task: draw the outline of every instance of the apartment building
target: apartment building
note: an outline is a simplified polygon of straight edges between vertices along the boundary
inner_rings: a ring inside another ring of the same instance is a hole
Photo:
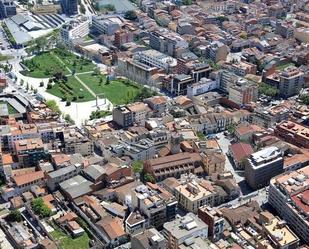
[[[119,74],[123,75],[133,81],[143,84],[152,86],[152,85],[156,84],[156,81],[154,80],[154,76],[161,70],[154,66],[150,66],[146,64],[140,62],[131,58],[119,58],[118,61],[117,72],[118,70]]]
[[[212,241],[216,241],[220,240],[223,236],[225,221],[221,212],[220,211],[208,206],[203,206],[198,209],[198,217],[204,222],[208,225],[208,234]]]
[[[304,84],[304,73],[297,68],[293,66],[291,66],[286,68],[279,74],[280,79],[279,86],[279,94],[284,97],[287,98],[295,95],[299,93],[302,88]]]
[[[269,128],[275,126],[276,123],[280,123],[280,122],[288,120],[289,116],[291,112],[291,105],[287,103],[282,103],[280,104],[275,106],[261,107],[256,108],[252,116],[252,123],[253,123],[262,127]]]
[[[275,33],[280,35],[284,38],[288,39],[293,38],[294,34],[294,28],[292,22],[289,23],[289,22],[278,21],[276,24],[276,26]]]
[[[272,178],[270,182],[269,193],[268,201],[271,205],[277,212],[281,218],[285,220],[288,224],[299,237],[309,245],[309,222],[308,217],[309,207],[308,203],[309,197],[309,166],[306,167],[302,168],[295,171],[285,173],[285,174]]]
[[[185,210],[189,212],[196,213],[200,207],[206,205],[212,207],[214,206],[216,194],[208,189],[206,187],[201,180],[195,179],[196,178],[191,179],[192,176],[188,175],[186,176],[182,176],[179,187],[178,185],[174,190],[175,196],[180,206]]]
[[[188,87],[194,83],[194,80],[192,76],[190,75],[182,74],[178,74],[174,76],[170,84],[170,89],[169,89],[171,93],[177,95],[177,96],[182,95],[187,95],[187,93]]]
[[[78,12],[78,1],[76,0],[61,0],[61,4],[63,12],[67,15],[71,16],[72,15],[76,15]]]
[[[125,29],[121,29],[123,30],[116,31],[114,35],[114,45],[118,47],[119,47],[127,43],[132,42],[133,42],[133,33],[130,31]]]
[[[266,221],[263,225],[263,231],[270,237],[276,248],[283,249],[287,248],[290,249],[294,249],[299,248],[299,239],[294,233],[287,225],[285,220],[281,220],[277,217],[273,217],[275,218]]]
[[[250,187],[254,189],[257,189],[262,187],[268,185],[271,178],[283,172],[283,158],[281,150],[274,146],[272,147],[268,147],[261,150],[252,154],[247,160],[245,167],[245,178]]]
[[[144,101],[151,109],[154,115],[159,116],[164,112],[166,111],[167,105],[167,97],[163,96],[156,96],[149,98],[144,100]]]
[[[42,171],[34,171],[26,173],[19,175],[13,176],[11,179],[13,183],[13,186],[7,186],[3,187],[1,195],[3,199],[7,201],[11,198],[16,196],[20,196],[23,193],[30,190],[32,186],[36,185],[41,187],[45,185],[45,179],[44,172]]]
[[[75,128],[73,129],[69,129],[64,131],[63,136],[63,141],[64,147],[63,149],[65,154],[80,154],[83,156],[87,156],[92,154],[93,152],[94,147],[93,143],[90,139],[83,135],[77,130]]]
[[[176,56],[178,51],[183,52],[187,50],[189,46],[186,40],[184,39],[178,34],[166,29],[160,29],[160,30],[152,32],[150,32],[150,47],[165,54],[167,54],[174,57]]]
[[[144,170],[155,177],[157,181],[161,181],[168,177],[172,177],[179,178],[182,174],[189,173],[193,173],[200,174],[199,168],[203,166],[202,157],[197,153],[193,153],[183,152],[185,153],[180,153],[163,157],[152,159],[145,161],[144,166]]]
[[[209,59],[216,63],[220,61],[226,61],[227,56],[229,53],[229,47],[221,42],[219,41],[213,41],[211,44],[206,47],[205,54],[206,59]]]
[[[76,41],[80,41],[82,37],[83,38],[89,34],[90,28],[89,30],[90,23],[89,19],[87,17],[83,16],[78,16],[80,17],[75,18],[68,23],[62,26],[60,31],[60,35],[61,39],[65,44],[70,45],[74,44]]]
[[[14,152],[19,162],[22,167],[29,166],[33,166],[37,165],[40,160],[45,159],[47,154],[46,154],[42,140],[40,138],[37,138],[33,139],[27,139],[16,141],[14,143]]]
[[[82,168],[82,166],[80,165],[73,165],[63,168],[59,169],[49,173],[46,177],[47,181],[47,187],[48,187],[50,191],[54,191],[59,185],[61,183],[77,175],[81,172]]]
[[[177,201],[174,196],[162,188],[155,184],[147,183],[147,185],[139,185],[132,190],[131,194],[132,200],[131,204],[133,208],[138,208],[142,214],[146,216],[148,221],[149,225],[157,228],[161,228],[166,222],[175,218],[177,207]]]
[[[154,50],[148,50],[144,51],[138,52],[134,54],[134,59],[142,63],[152,67],[155,67],[163,69],[167,72],[171,72],[171,70],[177,66],[177,60],[174,58],[158,51]]]
[[[0,18],[7,18],[16,15],[16,4],[11,0],[1,0],[0,3]]]
[[[226,161],[225,155],[220,152],[216,151],[217,152],[209,151],[211,152],[206,152],[206,153],[202,155],[203,159],[205,172],[209,175],[216,173],[220,174],[224,172],[225,168],[225,159]]]
[[[300,124],[290,121],[285,121],[276,126],[275,131],[275,135],[283,139],[287,142],[303,148],[309,148],[309,128]]]
[[[220,87],[219,86],[218,81],[209,79],[203,78],[200,81],[200,82],[192,84],[187,86],[187,95],[190,99],[191,98],[194,96],[202,94],[216,89]]]
[[[240,61],[234,64],[230,65],[230,70],[235,74],[241,77],[245,77],[247,74],[251,74],[255,75],[257,70],[257,66],[254,64],[248,62],[242,61]]]
[[[110,17],[105,15],[93,15],[92,18],[92,22],[91,29],[95,32],[99,34],[105,34],[109,36],[114,35],[120,28],[120,26],[118,22],[112,20],[114,19]]]
[[[161,233],[154,228],[150,228],[142,233],[140,233],[136,235],[131,238],[131,248],[134,249],[165,249],[167,245],[166,246],[167,241],[166,240]]]
[[[165,223],[163,227],[164,228],[162,233],[167,240],[167,248],[172,249],[177,249],[183,244],[187,244],[191,239],[199,237],[205,240],[208,236],[208,226],[200,219],[192,213],[189,213],[182,217],[177,215],[173,221]]]
[[[119,157],[124,156],[128,156],[134,160],[142,160],[142,161],[151,159],[155,157],[156,153],[156,148],[154,142],[148,138],[144,138],[146,139],[141,139],[135,142],[124,142],[112,147],[112,151]]]
[[[219,82],[219,87],[222,91],[226,92],[230,91],[229,90],[230,85],[237,81],[239,77],[235,75],[235,74],[230,71],[226,70],[220,70],[218,74],[218,79],[217,79]]]
[[[145,120],[148,118],[148,114],[152,111],[151,110],[148,106],[148,105],[142,102],[137,102],[127,105],[128,110],[132,113],[133,117],[133,122],[138,124],[142,126],[146,125],[145,124]]]
[[[138,211],[135,211],[131,212],[125,221],[125,229],[126,233],[130,234],[131,236],[145,232],[147,232],[146,229],[149,225],[147,222],[146,217],[137,210]],[[133,237],[131,238],[133,239]],[[131,241],[133,242],[133,240]]]
[[[133,126],[134,121],[133,117],[133,113],[125,106],[118,106],[114,108],[113,111],[112,116],[113,114],[113,121],[115,122],[122,127],[128,127]]]
[[[231,85],[228,90],[229,96],[229,100],[230,100],[239,105],[243,105],[248,104],[254,102],[256,102],[258,98],[258,87],[255,83],[247,81],[248,80],[243,79],[239,79],[236,83]]]
[[[10,125],[5,125],[1,126],[0,131],[0,136],[2,147],[7,150],[13,150],[14,146],[14,142],[17,141],[27,139],[31,139],[40,138],[40,134],[38,132],[37,126],[34,124],[14,124]]]

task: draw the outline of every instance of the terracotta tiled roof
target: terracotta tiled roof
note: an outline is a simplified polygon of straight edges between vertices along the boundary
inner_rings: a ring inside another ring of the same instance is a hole
[[[254,153],[253,149],[250,144],[241,143],[231,144],[230,148],[234,156],[234,161],[237,162],[241,162],[241,160],[249,156],[253,153]]]
[[[17,176],[13,177],[13,179],[17,186],[20,186],[29,183],[34,182],[36,180],[42,179],[44,178],[44,174],[43,171],[35,171],[37,172],[32,172],[30,173]]]
[[[14,163],[13,162],[12,156],[9,154],[4,154],[2,155],[3,165],[6,165]]]

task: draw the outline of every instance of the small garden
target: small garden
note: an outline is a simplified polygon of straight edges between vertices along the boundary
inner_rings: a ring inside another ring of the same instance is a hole
[[[50,233],[50,234],[56,242],[57,240],[58,245],[60,249],[77,249],[75,248],[82,249],[88,249],[89,247],[89,243],[90,239],[87,233],[85,232],[82,236],[75,238],[73,238],[62,231],[61,228],[54,223],[53,224],[54,231]]]

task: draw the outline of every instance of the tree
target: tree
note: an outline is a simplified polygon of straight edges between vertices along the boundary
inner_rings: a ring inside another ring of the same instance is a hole
[[[21,222],[23,219],[21,214],[19,210],[17,209],[13,210],[12,210],[8,216],[9,217],[7,217],[10,222]]]
[[[71,124],[75,124],[74,120],[73,120],[69,114],[66,114],[64,117],[65,121],[66,121]]]
[[[80,6],[80,11],[83,15],[84,14],[86,13],[86,9],[84,5],[81,3]]]
[[[227,128],[228,132],[232,135],[234,135],[236,130],[236,124],[234,123],[230,123],[232,124],[229,124]]]
[[[229,20],[226,16],[220,16],[216,17],[216,19],[217,20],[222,23],[222,22],[226,21],[230,21]]]
[[[49,217],[51,214],[52,213],[50,208],[45,204],[42,198],[37,198],[32,201],[32,208],[35,214],[36,214],[42,217]]]
[[[197,136],[199,139],[200,140],[205,140],[205,136],[203,132],[197,132]]]
[[[263,94],[271,97],[275,97],[279,92],[277,88],[271,86],[263,82],[259,84],[259,89],[258,89],[260,94]]]
[[[61,114],[61,113],[60,109],[55,100],[50,100],[46,101],[46,106],[52,110],[53,111],[59,114]]]
[[[92,74],[93,75],[100,75],[101,72],[100,71],[98,68],[95,68]]]
[[[115,11],[116,10],[114,5],[110,4],[106,4],[108,5],[104,5],[104,9],[106,9],[108,11]]]
[[[137,16],[134,10],[129,10],[131,11],[126,11],[124,15],[124,18],[130,20],[132,20],[133,21],[137,19]]]
[[[240,38],[245,39],[249,38],[248,37],[247,33],[245,32],[243,32],[240,34]]]
[[[61,101],[65,102],[66,100],[67,102],[67,95],[63,95],[61,99]]]
[[[305,94],[304,94],[300,96],[300,100],[306,105],[309,105],[309,93]]]
[[[148,173],[147,172],[144,176],[144,181],[146,182],[150,182],[155,183],[155,179],[154,176]]]
[[[192,4],[192,0],[182,0],[182,4],[185,5],[191,5]]]
[[[134,173],[141,173],[143,169],[143,161],[141,160],[136,160],[138,161],[134,161],[132,164],[132,169]]]

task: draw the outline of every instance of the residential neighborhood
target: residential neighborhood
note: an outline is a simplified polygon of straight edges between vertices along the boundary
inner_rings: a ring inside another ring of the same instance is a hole
[[[49,0],[0,0],[0,248],[9,249],[223,249],[309,249],[309,2],[305,0]]]

